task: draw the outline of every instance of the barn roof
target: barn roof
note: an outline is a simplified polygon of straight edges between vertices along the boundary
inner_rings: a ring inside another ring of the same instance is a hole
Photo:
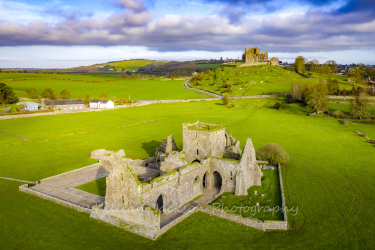
[[[84,103],[83,99],[74,99],[70,100],[44,100],[44,104],[48,106],[51,105],[71,105],[80,104],[84,104]]]
[[[111,100],[103,100],[93,99],[89,102],[92,103],[100,103],[98,102],[105,104],[109,102]]]
[[[41,105],[38,103],[27,101],[23,101],[25,102],[21,102],[17,103],[17,105],[26,106],[34,106],[39,105],[37,106]]]

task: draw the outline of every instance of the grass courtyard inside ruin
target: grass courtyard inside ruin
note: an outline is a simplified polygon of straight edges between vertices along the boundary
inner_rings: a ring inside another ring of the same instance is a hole
[[[248,189],[248,195],[237,196],[230,192],[226,192],[210,203],[210,205],[216,208],[225,210],[232,213],[240,215],[247,218],[255,218],[262,221],[267,220],[283,220],[281,195],[278,171],[279,170],[263,169],[262,184],[261,186],[253,186]],[[256,206],[258,202],[260,206]],[[254,194],[256,190],[257,194]]]
[[[79,248],[121,248],[144,249],[153,247],[171,249],[183,246],[189,248],[264,248],[266,243],[268,248],[372,248],[375,243],[373,233],[375,214],[370,210],[375,204],[373,179],[375,175],[375,146],[353,132],[359,131],[375,139],[375,125],[354,123],[343,126],[337,119],[324,117],[310,117],[296,105],[286,109],[276,110],[272,107],[278,99],[255,99],[235,101],[236,108],[223,107],[219,101],[169,104],[157,104],[127,109],[5,120],[0,121],[0,131],[10,135],[0,134],[0,157],[1,161],[0,176],[34,181],[96,163],[90,156],[91,151],[103,148],[110,150],[124,149],[128,158],[143,159],[155,154],[155,149],[171,133],[180,149],[182,144],[182,123],[201,121],[222,125],[244,146],[247,137],[251,138],[256,150],[269,142],[277,142],[288,152],[291,158],[282,174],[287,207],[299,207],[296,215],[288,214],[290,229],[286,231],[261,231],[199,212],[184,220],[155,241],[150,240],[90,218],[89,215],[19,191],[17,187],[23,183],[0,179],[1,212],[0,217],[1,231],[0,244],[4,249],[27,248],[65,248],[70,245]]]

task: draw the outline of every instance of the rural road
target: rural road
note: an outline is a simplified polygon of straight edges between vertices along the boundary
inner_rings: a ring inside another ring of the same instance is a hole
[[[190,80],[190,79],[184,83],[185,88],[189,89],[189,90],[193,89],[197,91],[211,95],[217,97],[215,98],[220,98],[220,99],[224,98],[224,96],[216,94],[210,92],[195,88],[193,88],[189,86]]]

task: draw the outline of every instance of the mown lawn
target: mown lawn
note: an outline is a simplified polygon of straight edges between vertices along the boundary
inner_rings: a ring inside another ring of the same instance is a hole
[[[103,93],[107,93],[109,99],[114,99],[115,96],[117,100],[122,98],[134,100],[176,99],[186,99],[205,98],[205,97],[180,87],[183,82],[182,80],[141,80],[135,79],[121,80],[114,77],[88,76],[72,75],[48,75],[50,78],[33,78],[32,75],[38,76],[42,74],[26,74],[20,73],[21,77],[16,74],[8,73],[9,74],[2,73],[0,76],[6,75],[14,78],[12,79],[6,78],[1,81],[13,88],[17,97],[27,97],[26,89],[35,88],[40,96],[44,88],[51,88],[58,96],[63,89],[67,89],[71,93],[71,98],[85,97],[88,93],[90,97],[97,98]],[[12,80],[18,78],[17,81]]]
[[[230,249],[247,248],[276,249],[283,248],[325,249],[334,248],[372,248],[375,243],[373,232],[375,224],[375,201],[373,180],[375,175],[375,146],[353,132],[360,131],[375,139],[375,125],[351,123],[345,126],[340,124],[337,119],[293,114],[287,109],[276,110],[272,108],[276,99],[256,99],[249,101],[243,100],[236,102],[237,108],[223,107],[219,101],[152,105],[108,111],[6,120],[0,121],[0,131],[13,135],[31,139],[27,141],[0,133],[0,176],[33,181],[92,164],[97,161],[89,158],[91,150],[103,148],[110,150],[124,149],[129,158],[146,158],[154,154],[156,148],[169,134],[173,134],[178,146],[182,145],[182,123],[200,121],[223,125],[244,145],[246,138],[250,136],[256,149],[269,142],[277,142],[288,152],[291,158],[283,173],[286,207],[298,207],[297,215],[287,214],[291,230],[264,232],[201,213],[197,213],[186,219],[155,241],[149,240],[98,221],[90,219],[88,215],[18,191],[18,187],[21,183],[0,179],[0,195],[2,199],[0,206],[0,246],[5,249],[24,248],[54,248],[61,249],[102,248],[109,249],[118,248],[147,249],[152,247],[169,249],[182,248]]]
[[[76,188],[87,192],[105,197],[106,193],[106,177],[104,177],[94,181],[86,183],[82,185],[75,187]]]

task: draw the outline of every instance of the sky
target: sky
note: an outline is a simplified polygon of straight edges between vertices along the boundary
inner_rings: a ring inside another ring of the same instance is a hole
[[[65,68],[126,59],[182,60],[233,58],[241,56],[245,48],[258,47],[262,50],[269,52],[269,57],[277,57],[283,61],[293,62],[296,56],[305,56],[308,60],[317,59],[321,64],[331,59],[340,64],[362,63],[367,64],[375,64],[375,0],[276,0],[193,0],[189,1],[161,0],[67,0],[63,1],[55,0],[0,0],[0,68]]]

